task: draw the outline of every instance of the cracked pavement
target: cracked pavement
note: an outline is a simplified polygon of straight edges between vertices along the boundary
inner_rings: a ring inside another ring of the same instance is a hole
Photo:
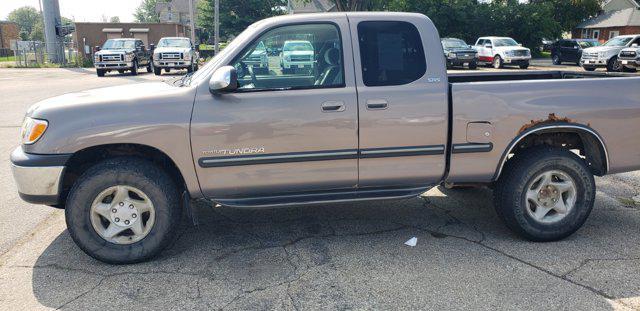
[[[550,243],[532,243],[518,238],[505,228],[494,213],[490,189],[454,189],[435,188],[418,198],[403,200],[332,204],[262,210],[252,209],[216,208],[205,202],[193,202],[200,224],[194,227],[186,218],[173,244],[153,261],[136,265],[112,266],[93,260],[76,247],[65,228],[63,211],[27,204],[19,201],[6,164],[0,166],[3,199],[0,203],[0,233],[7,233],[0,241],[0,308],[10,310],[62,309],[78,310],[159,309],[235,310],[384,309],[534,309],[621,310],[640,309],[640,245],[639,240],[640,208],[629,200],[640,193],[640,171],[597,179],[598,190],[594,210],[583,228],[566,240]],[[3,139],[0,148],[6,154],[17,142],[17,128],[0,128]],[[15,92],[13,100],[24,100],[24,105],[17,104],[11,109],[26,109],[26,102],[38,94],[22,95]],[[55,71],[55,75],[75,77],[87,73]],[[402,244],[411,237],[419,238],[416,248]],[[117,77],[108,83],[130,83],[125,77]],[[16,73],[20,81],[37,78]],[[85,88],[98,80],[86,77]],[[156,79],[147,74],[141,79]]]

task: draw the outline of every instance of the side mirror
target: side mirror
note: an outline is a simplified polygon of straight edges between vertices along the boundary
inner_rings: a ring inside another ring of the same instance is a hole
[[[95,46],[94,49],[95,52],[97,52],[101,50],[101,47],[99,46]]]
[[[520,47],[524,46],[520,43],[518,43],[518,46]]]
[[[236,90],[238,86],[238,79],[236,69],[232,66],[224,66],[219,68],[214,72],[209,81],[209,89],[211,93],[215,95]]]
[[[633,43],[631,46],[631,47],[636,48],[639,46],[637,43]]]
[[[492,48],[492,45],[490,44],[485,44],[484,47],[487,48]]]

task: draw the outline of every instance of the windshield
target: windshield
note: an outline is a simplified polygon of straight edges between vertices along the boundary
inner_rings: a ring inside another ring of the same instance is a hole
[[[468,46],[464,41],[460,40],[444,40],[443,43],[444,48],[468,48]]]
[[[190,48],[191,45],[189,40],[187,39],[175,38],[165,38],[160,40],[157,46],[158,47],[173,47],[186,48]]]
[[[313,47],[310,42],[289,42],[285,44],[283,48],[284,51],[313,51]]]
[[[494,46],[498,47],[507,46],[517,46],[518,44],[516,41],[510,38],[503,38],[499,39],[494,39],[493,42]]]
[[[599,45],[599,42],[595,41],[578,41],[577,43],[581,46],[579,47],[585,48],[594,47]]]
[[[110,39],[106,41],[102,47],[102,49],[107,49],[105,50],[112,49],[134,49],[135,47],[135,41],[133,40],[116,40]]]
[[[617,46],[615,47],[625,46],[634,38],[632,37],[617,37],[612,39],[611,39],[604,44],[603,46]]]

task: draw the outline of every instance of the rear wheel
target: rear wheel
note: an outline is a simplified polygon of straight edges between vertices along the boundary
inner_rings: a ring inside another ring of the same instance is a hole
[[[500,56],[498,55],[496,55],[493,60],[492,65],[494,69],[498,69],[503,68],[503,62]]]
[[[607,64],[607,71],[610,72],[618,72],[622,71],[622,65],[618,62],[618,58],[616,57],[612,57]]]
[[[180,196],[177,187],[171,178],[161,169],[149,162],[135,158],[124,157],[104,161],[87,170],[74,185],[69,195],[65,211],[67,227],[74,242],[87,254],[101,261],[114,264],[134,263],[144,261],[155,256],[171,241],[180,222],[181,216]]]
[[[533,148],[517,155],[507,163],[503,174],[498,181],[494,194],[494,202],[497,213],[509,228],[524,238],[534,241],[552,241],[564,238],[572,234],[582,226],[591,212],[595,198],[595,185],[594,178],[583,160],[573,153],[565,149],[546,147]]]

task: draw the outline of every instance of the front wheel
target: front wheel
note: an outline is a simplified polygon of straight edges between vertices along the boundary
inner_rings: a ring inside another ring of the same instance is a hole
[[[138,74],[138,64],[137,60],[133,60],[133,64],[131,70],[131,74],[135,76],[136,75]]]
[[[588,168],[583,160],[569,150],[544,146],[534,148],[521,152],[516,155],[506,164],[505,169],[496,186],[494,193],[494,202],[497,213],[510,229],[526,239],[534,241],[553,241],[562,239],[572,234],[582,226],[593,208],[595,197],[595,184],[593,175]]]
[[[154,67],[153,70],[154,70],[154,74],[157,76],[161,75],[162,69],[163,68],[158,67]]]
[[[492,65],[494,69],[498,69],[503,68],[503,62],[500,56],[495,56],[493,60]]]
[[[584,67],[582,68],[586,71],[592,72],[596,70],[596,68],[594,67]]]
[[[147,73],[151,73],[154,72],[153,64],[154,63],[150,60],[147,65],[146,67]]]
[[[474,70],[476,70],[478,66],[477,62],[473,61],[475,62],[471,62],[469,65],[469,69]]]
[[[104,77],[106,72],[104,69],[96,69],[97,76],[100,77]]]
[[[519,64],[519,68],[522,69],[528,69],[528,68],[530,65],[528,62],[520,65]]]
[[[561,60],[559,55],[556,54],[552,56],[552,61],[554,65],[561,65]]]
[[[87,254],[101,261],[113,264],[122,264],[140,262],[152,258],[168,245],[174,236],[180,222],[181,214],[181,202],[178,188],[168,174],[151,163],[137,158],[124,157],[106,160],[88,169],[73,186],[68,197],[65,214],[68,230],[75,243]]]

